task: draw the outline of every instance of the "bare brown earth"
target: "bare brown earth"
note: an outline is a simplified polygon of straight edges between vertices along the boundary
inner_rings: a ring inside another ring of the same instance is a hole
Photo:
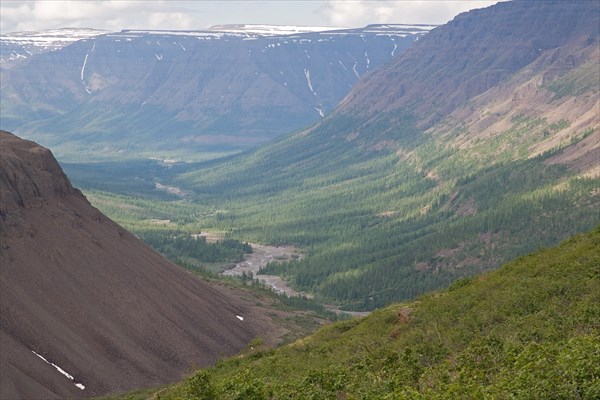
[[[548,88],[550,82],[557,76],[565,75],[564,58],[576,63],[579,70],[597,68],[597,61],[600,56],[600,49],[597,42],[590,44],[585,40],[578,40],[562,48],[549,50],[530,65],[505,82],[472,99],[469,104],[458,109],[447,117],[442,123],[429,130],[432,135],[444,134],[451,136],[454,129],[461,126],[467,132],[452,140],[452,145],[464,149],[472,149],[480,142],[502,135],[513,127],[515,118],[523,117],[543,119],[549,124],[556,124],[562,121],[567,122],[564,126],[544,136],[540,135],[529,148],[527,156],[532,157],[556,148],[563,148],[563,151],[549,158],[546,162],[553,164],[564,164],[582,176],[600,177],[600,80],[592,79],[593,84],[577,93],[558,96]],[[589,136],[579,141],[584,131],[592,131]],[[528,132],[531,136],[537,132]],[[523,138],[529,140],[529,135]]]
[[[71,185],[49,150],[0,130],[0,324],[0,398],[38,399],[90,397],[161,384],[180,379],[194,367],[211,365],[220,357],[236,353],[259,335],[270,345],[289,332],[273,321],[285,318],[274,311],[267,314],[255,295],[222,285],[210,285],[170,263],[90,205],[83,195]],[[71,375],[71,379],[51,364]]]

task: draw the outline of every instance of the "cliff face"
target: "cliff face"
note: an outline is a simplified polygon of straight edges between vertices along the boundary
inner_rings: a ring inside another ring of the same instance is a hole
[[[39,207],[46,201],[53,198],[59,198],[69,195],[82,195],[74,189],[49,150],[41,147],[32,142],[23,140],[3,130],[0,137],[2,148],[2,156],[0,160],[0,167],[2,171],[0,178],[0,211],[4,213],[19,208]]]
[[[24,141],[6,132],[0,132],[0,202],[0,299],[0,398],[71,398],[95,396],[178,380],[193,367],[211,365],[217,358],[240,351],[262,328],[258,326],[256,312],[222,288],[215,288],[173,265],[91,206],[80,192],[73,188],[50,152],[32,142]],[[61,373],[52,363],[67,372],[72,378]]]

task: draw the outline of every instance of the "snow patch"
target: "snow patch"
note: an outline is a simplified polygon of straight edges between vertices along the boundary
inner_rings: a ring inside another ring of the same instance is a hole
[[[308,86],[310,90],[313,94],[315,96],[317,95],[313,88],[310,77],[310,72],[308,69],[304,69],[304,73],[307,81]]]
[[[394,47],[391,53],[392,58],[393,57],[395,52],[397,48],[398,47],[396,43],[394,43]]]
[[[358,79],[360,79],[360,76],[357,70],[356,69],[356,68],[358,61],[356,61],[353,66],[353,71],[357,78]]]
[[[319,32],[340,29],[336,27],[320,27],[284,25],[271,25],[249,24],[245,24],[241,25],[220,25],[209,28],[210,31],[216,31],[239,34],[252,34],[262,36],[272,36],[287,35],[303,33]]]
[[[236,314],[236,318],[240,320],[241,321],[245,320],[244,319],[244,317],[237,315]]]
[[[89,94],[91,94],[91,90],[88,90],[87,86],[84,80],[84,72],[87,62],[89,54],[90,54],[94,51],[96,42],[94,40],[91,50],[89,48],[86,53],[83,64],[81,68],[80,77],[85,91]]]
[[[324,113],[320,108],[314,107],[314,109],[318,112],[321,117],[324,117]]]
[[[36,352],[32,350],[33,353],[41,359],[48,364],[52,366],[59,372],[70,380],[75,384],[75,386],[84,391],[85,387],[85,386],[79,382],[75,382],[74,377],[57,365],[49,361],[41,355]]]

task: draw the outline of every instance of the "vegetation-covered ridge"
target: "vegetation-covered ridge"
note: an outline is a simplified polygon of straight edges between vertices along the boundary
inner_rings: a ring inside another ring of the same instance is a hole
[[[313,335],[287,346],[272,350],[251,349],[244,355],[219,362],[215,368],[201,370],[180,384],[155,392],[152,398],[161,399],[455,399],[596,399],[600,397],[600,286],[600,226],[589,233],[578,235],[556,247],[518,258],[494,272],[458,281],[445,291],[428,294],[411,303],[397,304],[374,312],[366,318],[341,322],[322,328]]]
[[[506,158],[485,159],[437,140],[430,140],[412,149],[376,150],[368,145],[342,140],[323,140],[324,126],[318,133],[278,143],[235,162],[179,177],[177,185],[195,191],[199,204],[219,204],[219,211],[205,220],[208,226],[223,230],[232,230],[238,238],[260,243],[291,244],[305,249],[306,257],[300,261],[272,267],[267,272],[283,275],[299,289],[311,292],[326,302],[337,302],[351,309],[369,309],[412,298],[424,292],[442,287],[456,279],[494,268],[519,255],[526,254],[541,246],[550,246],[576,233],[588,230],[600,222],[597,210],[599,205],[598,179],[578,176],[563,165],[549,165],[552,152],[529,158],[521,158],[516,151]],[[533,128],[516,120],[512,129],[520,129],[523,135],[534,136],[548,124]],[[331,121],[331,132],[347,132],[344,118]]]

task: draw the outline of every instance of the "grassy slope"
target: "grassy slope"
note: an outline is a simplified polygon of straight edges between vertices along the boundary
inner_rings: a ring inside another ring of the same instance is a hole
[[[447,291],[426,295],[411,303],[393,305],[375,312],[366,318],[337,323],[321,329],[316,334],[279,349],[264,351],[258,350],[239,357],[219,362],[215,368],[200,371],[179,385],[160,390],[152,397],[158,399],[343,399],[422,399],[469,398],[528,399],[536,398],[591,399],[600,397],[600,314],[597,306],[600,302],[600,226],[592,232],[576,236],[557,247],[519,258],[495,272],[457,282]]]

